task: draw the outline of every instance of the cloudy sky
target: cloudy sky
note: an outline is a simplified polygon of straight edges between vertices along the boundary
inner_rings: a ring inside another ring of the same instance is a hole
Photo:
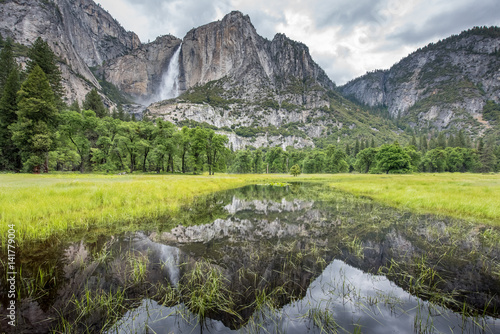
[[[278,32],[284,33],[291,39],[305,43],[309,48],[313,58],[327,73],[332,80],[340,85],[371,70],[388,68],[399,60],[418,48],[475,26],[500,26],[500,1],[496,0],[308,0],[132,0],[95,0],[121,23],[124,28],[138,34],[142,42],[153,41],[157,36],[169,34],[182,38],[192,28],[220,19],[232,10],[237,10],[249,15],[253,24],[260,35],[270,39]]]

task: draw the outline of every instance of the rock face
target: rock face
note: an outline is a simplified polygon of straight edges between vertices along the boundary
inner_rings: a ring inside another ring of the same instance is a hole
[[[181,55],[181,68],[180,81],[181,91],[216,80],[227,78],[247,87],[247,91],[239,95],[251,97],[254,89],[261,85],[269,85],[284,88],[290,82],[291,78],[298,80],[308,80],[324,88],[333,89],[334,85],[323,71],[312,59],[307,48],[304,44],[292,41],[282,34],[278,34],[270,41],[258,35],[248,16],[244,16],[241,12],[235,11],[227,15],[220,21],[215,22],[190,30],[183,40]]]
[[[500,28],[476,28],[419,49],[393,66],[389,70],[371,72],[340,87],[341,92],[370,107],[386,107],[391,117],[405,117],[413,127],[424,127],[428,124],[439,129],[446,129],[451,127],[464,128],[481,131],[482,124],[473,119],[480,119],[483,106],[487,100],[500,101]]]
[[[139,101],[148,104],[156,100],[155,97],[158,93],[163,73],[167,71],[168,66],[173,54],[180,44],[181,40],[171,35],[158,37],[155,41],[142,45],[126,55],[108,61],[103,68],[106,80],[116,85],[122,91],[134,97]]]
[[[54,2],[50,1],[22,0],[5,0],[0,5],[0,32],[4,38],[9,36],[17,43],[29,46],[39,37],[45,40],[61,60],[60,66],[63,76],[63,85],[66,91],[67,102],[71,102],[76,99],[82,101],[89,90],[95,86],[100,89],[100,85],[89,68],[139,47],[140,41],[136,34],[126,31],[105,11],[91,0],[58,0]]]

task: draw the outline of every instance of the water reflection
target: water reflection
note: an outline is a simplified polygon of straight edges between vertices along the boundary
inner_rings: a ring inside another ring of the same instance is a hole
[[[216,332],[261,332],[314,333],[361,329],[362,333],[447,332],[499,332],[500,286],[500,233],[498,229],[474,225],[452,219],[402,212],[317,185],[293,185],[288,187],[253,186],[205,197],[183,209],[176,219],[178,226],[167,230],[145,231],[116,236],[103,235],[96,240],[27,249],[20,254],[23,279],[19,282],[20,304],[17,329],[19,333],[47,333],[54,329],[64,332],[98,332],[105,327],[112,333],[148,332],[147,328],[160,332],[190,333],[199,331]],[[467,317],[454,312],[466,309],[488,317]],[[208,286],[218,289],[213,298],[218,304],[206,299]],[[1,314],[5,314],[6,292],[3,280],[1,291],[2,302]],[[206,303],[203,315],[195,302]],[[2,330],[10,330],[1,319]]]
[[[441,307],[431,304],[411,295],[382,276],[368,274],[339,260],[334,260],[309,286],[305,295],[302,299],[288,304],[278,310],[267,309],[260,313],[255,313],[245,326],[235,330],[226,327],[221,321],[210,319],[203,325],[204,333],[275,333],[282,332],[295,334],[308,333],[359,332],[368,333],[436,333],[497,333],[500,329],[500,322],[491,318],[475,319],[464,319],[458,314]],[[139,307],[128,312],[108,333],[139,333],[162,332],[167,328],[174,333],[195,333],[202,332],[202,328],[193,315],[182,305],[166,307],[146,298]]]

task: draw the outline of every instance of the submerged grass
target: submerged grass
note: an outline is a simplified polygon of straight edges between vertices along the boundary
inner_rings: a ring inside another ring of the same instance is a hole
[[[4,249],[9,224],[15,225],[17,243],[21,244],[26,241],[43,240],[74,230],[96,231],[105,227],[117,227],[124,231],[142,228],[136,225],[164,220],[177,214],[182,206],[189,203],[197,196],[257,183],[270,183],[284,185],[288,182],[318,181],[326,183],[333,187],[359,195],[370,197],[377,201],[419,212],[442,214],[500,226],[500,175],[462,174],[369,175],[349,174],[292,176],[271,174],[255,175],[232,175],[220,174],[215,176],[201,175],[90,175],[74,174],[24,175],[2,174],[0,178],[0,239]]]

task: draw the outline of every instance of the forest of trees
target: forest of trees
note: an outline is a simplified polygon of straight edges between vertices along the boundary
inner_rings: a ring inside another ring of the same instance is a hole
[[[67,106],[63,101],[64,93],[56,57],[46,42],[38,38],[28,52],[29,60],[24,70],[20,69],[13,56],[11,40],[4,41],[0,56],[0,171],[43,172],[54,171],[113,172],[124,171],[196,173],[208,172],[255,173],[289,173],[293,165],[304,173],[335,173],[356,171],[362,173],[457,172],[498,172],[500,168],[500,150],[492,138],[481,138],[474,142],[462,131],[448,137],[441,133],[430,136],[413,137],[409,145],[403,146],[396,142],[377,146],[374,141],[357,141],[353,147],[341,143],[321,149],[300,149],[275,147],[258,149],[250,148],[233,152],[228,146],[228,138],[209,128],[179,128],[174,124],[159,119],[137,121],[120,107],[111,113],[106,109],[98,92],[94,89],[88,93],[81,107],[77,103]],[[496,107],[492,105],[487,108],[487,117],[498,118]]]

